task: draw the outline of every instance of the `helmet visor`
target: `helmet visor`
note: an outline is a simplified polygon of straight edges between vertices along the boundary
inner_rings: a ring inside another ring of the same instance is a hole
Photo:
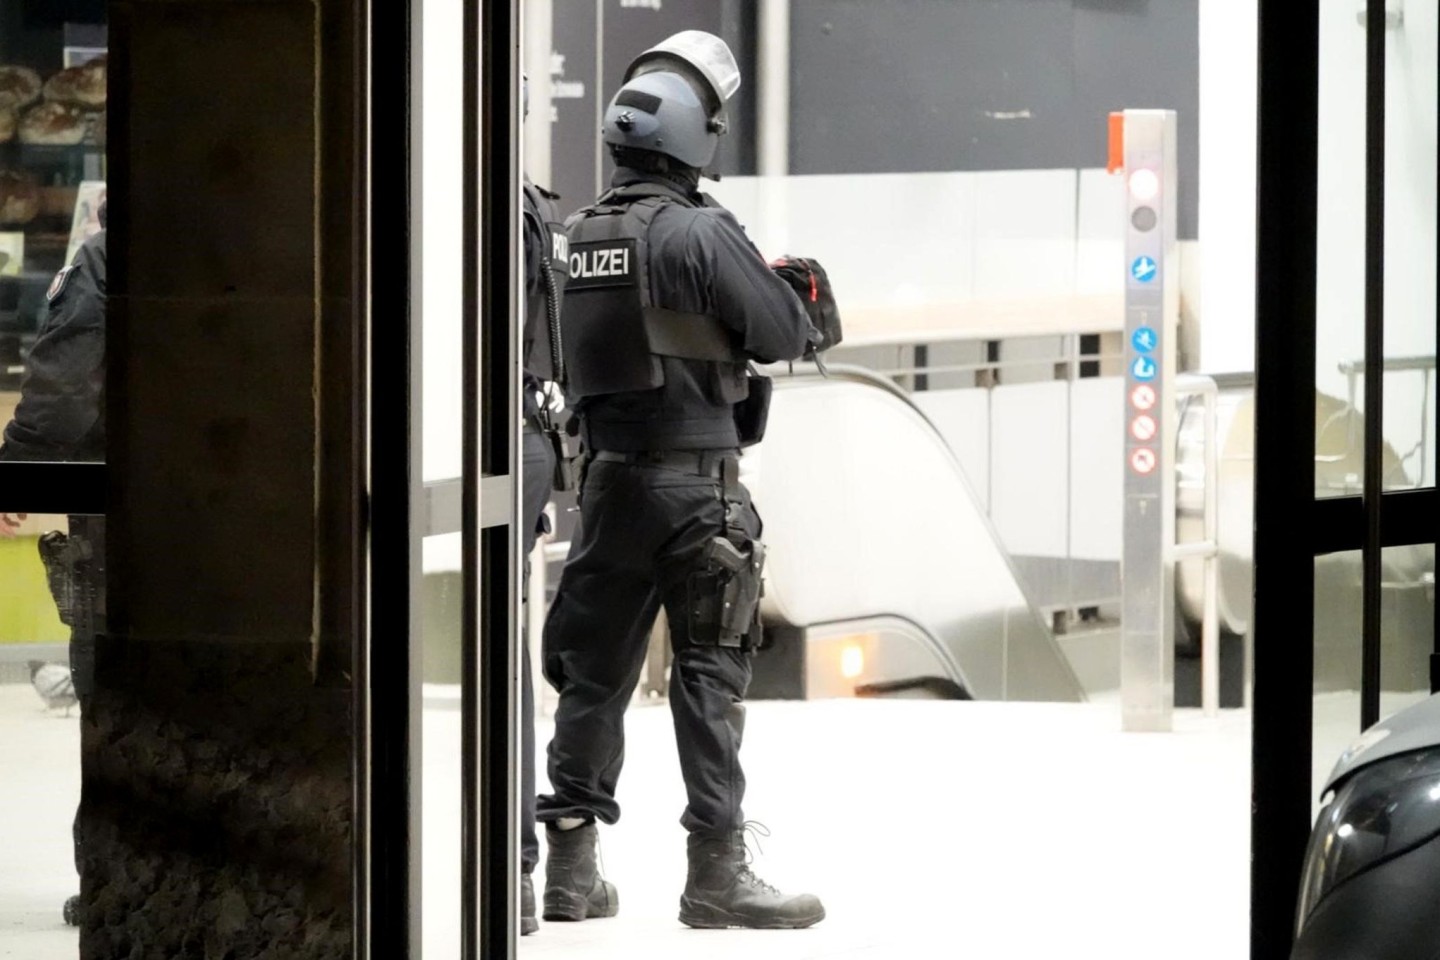
[[[637,57],[625,74],[627,80],[637,74],[637,68],[647,61],[668,56],[678,58],[695,68],[710,86],[722,105],[732,96],[740,86],[741,79],[738,66],[729,48],[721,38],[703,31],[689,30],[676,33]]]

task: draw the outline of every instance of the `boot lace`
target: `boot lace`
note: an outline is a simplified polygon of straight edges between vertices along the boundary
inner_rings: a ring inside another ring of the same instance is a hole
[[[777,896],[781,893],[779,889],[759,878],[750,866],[754,863],[754,852],[763,853],[763,847],[760,841],[761,837],[768,837],[772,834],[765,825],[757,821],[746,821],[739,831],[745,852],[744,860],[740,863],[738,873],[739,879],[760,890]],[[750,848],[753,841],[754,851]]]

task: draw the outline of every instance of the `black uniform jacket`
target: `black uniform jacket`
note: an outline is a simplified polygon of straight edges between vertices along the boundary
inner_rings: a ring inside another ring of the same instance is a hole
[[[47,293],[48,307],[27,362],[27,370],[14,419],[5,427],[0,460],[99,461],[105,456],[105,344],[106,230],[102,230],[82,244],[72,263],[58,274]]]
[[[545,224],[555,219],[554,211],[541,209],[533,203],[531,195],[528,190],[521,195],[525,214],[522,218],[523,247],[525,275],[526,323],[532,322],[532,306],[536,300],[543,301],[547,295],[540,261],[551,253],[551,239]],[[527,368],[523,373],[523,414],[529,418],[539,411],[536,395],[542,388],[541,378]]]
[[[697,192],[686,193],[674,180],[622,167],[616,170],[611,184],[616,188],[638,183],[654,184],[673,194],[680,202],[667,204],[653,219],[647,239],[649,283],[653,305],[677,311],[713,315],[733,330],[748,357],[764,363],[801,358],[809,344],[812,326],[797,295],[768,265],[732,214]],[[720,449],[738,447],[733,405],[747,395],[743,364],[737,372],[733,365],[664,357],[665,385],[653,390],[586,397],[576,405],[592,448],[613,450]]]

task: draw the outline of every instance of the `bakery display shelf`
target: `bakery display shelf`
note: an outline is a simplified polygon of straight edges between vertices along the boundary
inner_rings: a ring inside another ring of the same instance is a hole
[[[52,257],[58,257],[62,258],[69,245],[69,235],[55,234],[34,234],[26,233],[26,262],[31,263],[44,260],[47,268]]]
[[[0,278],[0,286],[8,284],[14,284],[27,291],[37,288],[47,290],[54,277],[53,271],[45,271],[30,269],[25,269],[18,275],[6,275]]]
[[[22,142],[18,139],[12,139],[0,144],[0,153],[10,158],[18,159],[22,165],[27,159],[53,163],[56,159],[69,159],[76,156],[101,155],[105,153],[106,146],[86,143],[70,145],[32,144]]]

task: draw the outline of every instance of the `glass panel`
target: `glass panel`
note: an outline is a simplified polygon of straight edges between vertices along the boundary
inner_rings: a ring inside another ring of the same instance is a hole
[[[942,919],[954,885],[928,882],[938,864],[966,861],[974,877],[995,877],[1013,865],[1003,840],[1054,799],[1053,784],[1074,777],[1096,786],[1052,836],[1031,838],[1060,852],[1040,894],[1075,922],[1041,930],[999,904],[966,937],[983,952],[1021,956],[1108,951],[1139,956],[1196,901],[1219,906],[1201,954],[1242,955],[1247,917],[1249,715],[1243,709],[1252,534],[1254,165],[1255,31],[1245,15],[1213,5],[988,4],[815,2],[761,5],[789,15],[780,26],[748,4],[605,2],[554,7],[547,102],[532,84],[532,105],[551,119],[549,152],[527,150],[527,173],[561,194],[564,214],[591,203],[615,170],[597,129],[630,58],[687,26],[724,36],[743,73],[715,164],[724,177],[698,186],[732,213],[763,258],[815,257],[833,282],[845,332],[825,379],[808,363],[766,365],[775,382],[764,442],[745,449],[739,473],[763,515],[768,558],[762,614],[776,645],[755,655],[746,706],[744,814],[773,828],[753,869],[787,891],[813,890],[834,913],[817,930],[814,955],[934,955],[955,938]],[[1207,476],[1199,401],[1158,411],[1181,462],[1178,536],[1204,540],[1205,484],[1221,489],[1221,718],[1200,716],[1199,624],[1205,608],[1202,563],[1178,572],[1182,598],[1154,591],[1154,621],[1177,624],[1175,737],[1122,737],[1118,705],[1126,383],[1127,180],[1105,171],[1106,112],[1130,106],[1177,110],[1175,199],[1176,255],[1165,267],[1176,371],[1239,375],[1218,388],[1217,468]],[[680,781],[699,751],[664,710],[633,708],[625,716],[624,772],[616,772],[620,822],[599,824],[605,872],[646,931],[624,924],[546,925],[520,949],[600,957],[666,949],[686,871]],[[547,641],[569,639],[568,611],[595,600],[573,630],[578,671],[591,651],[634,659],[592,683],[580,676],[542,716],[540,743],[573,744],[586,688],[601,686],[610,702],[676,703],[685,648],[667,663],[668,624],[642,641],[654,603],[623,609],[624,578],[577,574],[572,564]],[[882,826],[898,783],[966,803],[967,781],[1002,767],[1018,806],[996,814],[986,838],[938,831],[921,847],[889,844]],[[646,469],[594,463],[580,526],[561,497],[556,549],[593,543],[628,552],[625,535],[659,514],[638,481],[608,536],[601,502]],[[559,760],[539,784],[552,812],[583,792]],[[1142,832],[1195,823],[1194,847],[1160,856]],[[1100,837],[1116,870],[1097,883],[1070,872]],[[567,287],[564,317],[583,316],[590,281]],[[891,909],[919,919],[902,930],[866,926]],[[1142,829],[1105,818],[1138,806],[1154,814]],[[876,889],[875,875],[921,877],[905,891]],[[1044,742],[1044,774],[1011,761]],[[980,752],[947,764],[940,741]],[[1126,903],[1126,924],[1113,924],[1113,903]]]
[[[461,937],[461,869],[460,842],[462,834],[461,749],[461,633],[463,606],[460,554],[461,538],[459,533],[425,539],[422,605],[424,654],[422,855],[424,867],[422,930],[426,956],[458,957]]]
[[[0,460],[95,461],[104,459],[106,96],[107,6],[100,2],[51,4],[29,0],[0,0],[0,432]],[[89,697],[94,635],[104,629],[103,518],[0,513],[0,783],[0,923],[6,952],[29,957],[74,957],[77,937],[64,910],[79,892],[73,822],[80,797],[80,694]],[[0,481],[0,511],[6,508],[4,484]]]
[[[0,923],[6,948],[17,956],[59,958],[76,955],[76,931],[66,925],[68,901],[80,891],[75,859],[78,836],[71,831],[80,795],[80,718],[82,698],[90,696],[95,633],[104,627],[104,574],[96,556],[103,556],[103,517],[35,516],[11,526],[0,526],[0,778],[6,785],[0,794]]]
[[[104,3],[47,4],[28,0],[0,0],[0,424],[5,424],[0,460],[103,460],[104,451],[104,296],[106,277],[104,234],[107,34]]]
[[[1319,792],[1341,752],[1361,733],[1361,550],[1325,555],[1315,561],[1315,714],[1312,800],[1318,809]],[[1434,545],[1385,548],[1382,552],[1382,622],[1381,719],[1429,695],[1429,657],[1434,648]]]
[[[1384,433],[1389,446],[1384,477],[1387,489],[1436,485],[1436,418],[1437,106],[1437,27],[1440,6],[1406,3],[1402,17],[1387,32],[1385,241]]]
[[[1357,18],[1355,4],[1331,3],[1320,6],[1316,331],[1316,496],[1358,495],[1362,490],[1364,448],[1363,379],[1353,372],[1364,358],[1365,113],[1365,28]]]
[[[1433,4],[1408,7],[1387,29],[1385,251],[1385,347],[1382,476],[1386,490],[1430,486],[1435,483],[1436,131],[1436,10]],[[1352,6],[1334,3],[1321,7],[1319,188],[1317,268],[1317,496],[1360,494],[1363,473],[1365,166],[1365,29]]]
[[[415,97],[421,117],[421,258],[416,283],[420,295],[416,316],[422,342],[422,475],[432,494],[428,529],[444,532],[423,539],[421,587],[423,671],[422,941],[425,956],[459,957],[461,936],[462,766],[461,729],[461,629],[463,610],[460,479],[463,471],[462,430],[462,344],[464,259],[462,187],[465,173],[461,110],[464,68],[464,4],[426,4],[421,21],[423,55],[418,58]],[[423,522],[413,535],[421,537],[427,528]]]

